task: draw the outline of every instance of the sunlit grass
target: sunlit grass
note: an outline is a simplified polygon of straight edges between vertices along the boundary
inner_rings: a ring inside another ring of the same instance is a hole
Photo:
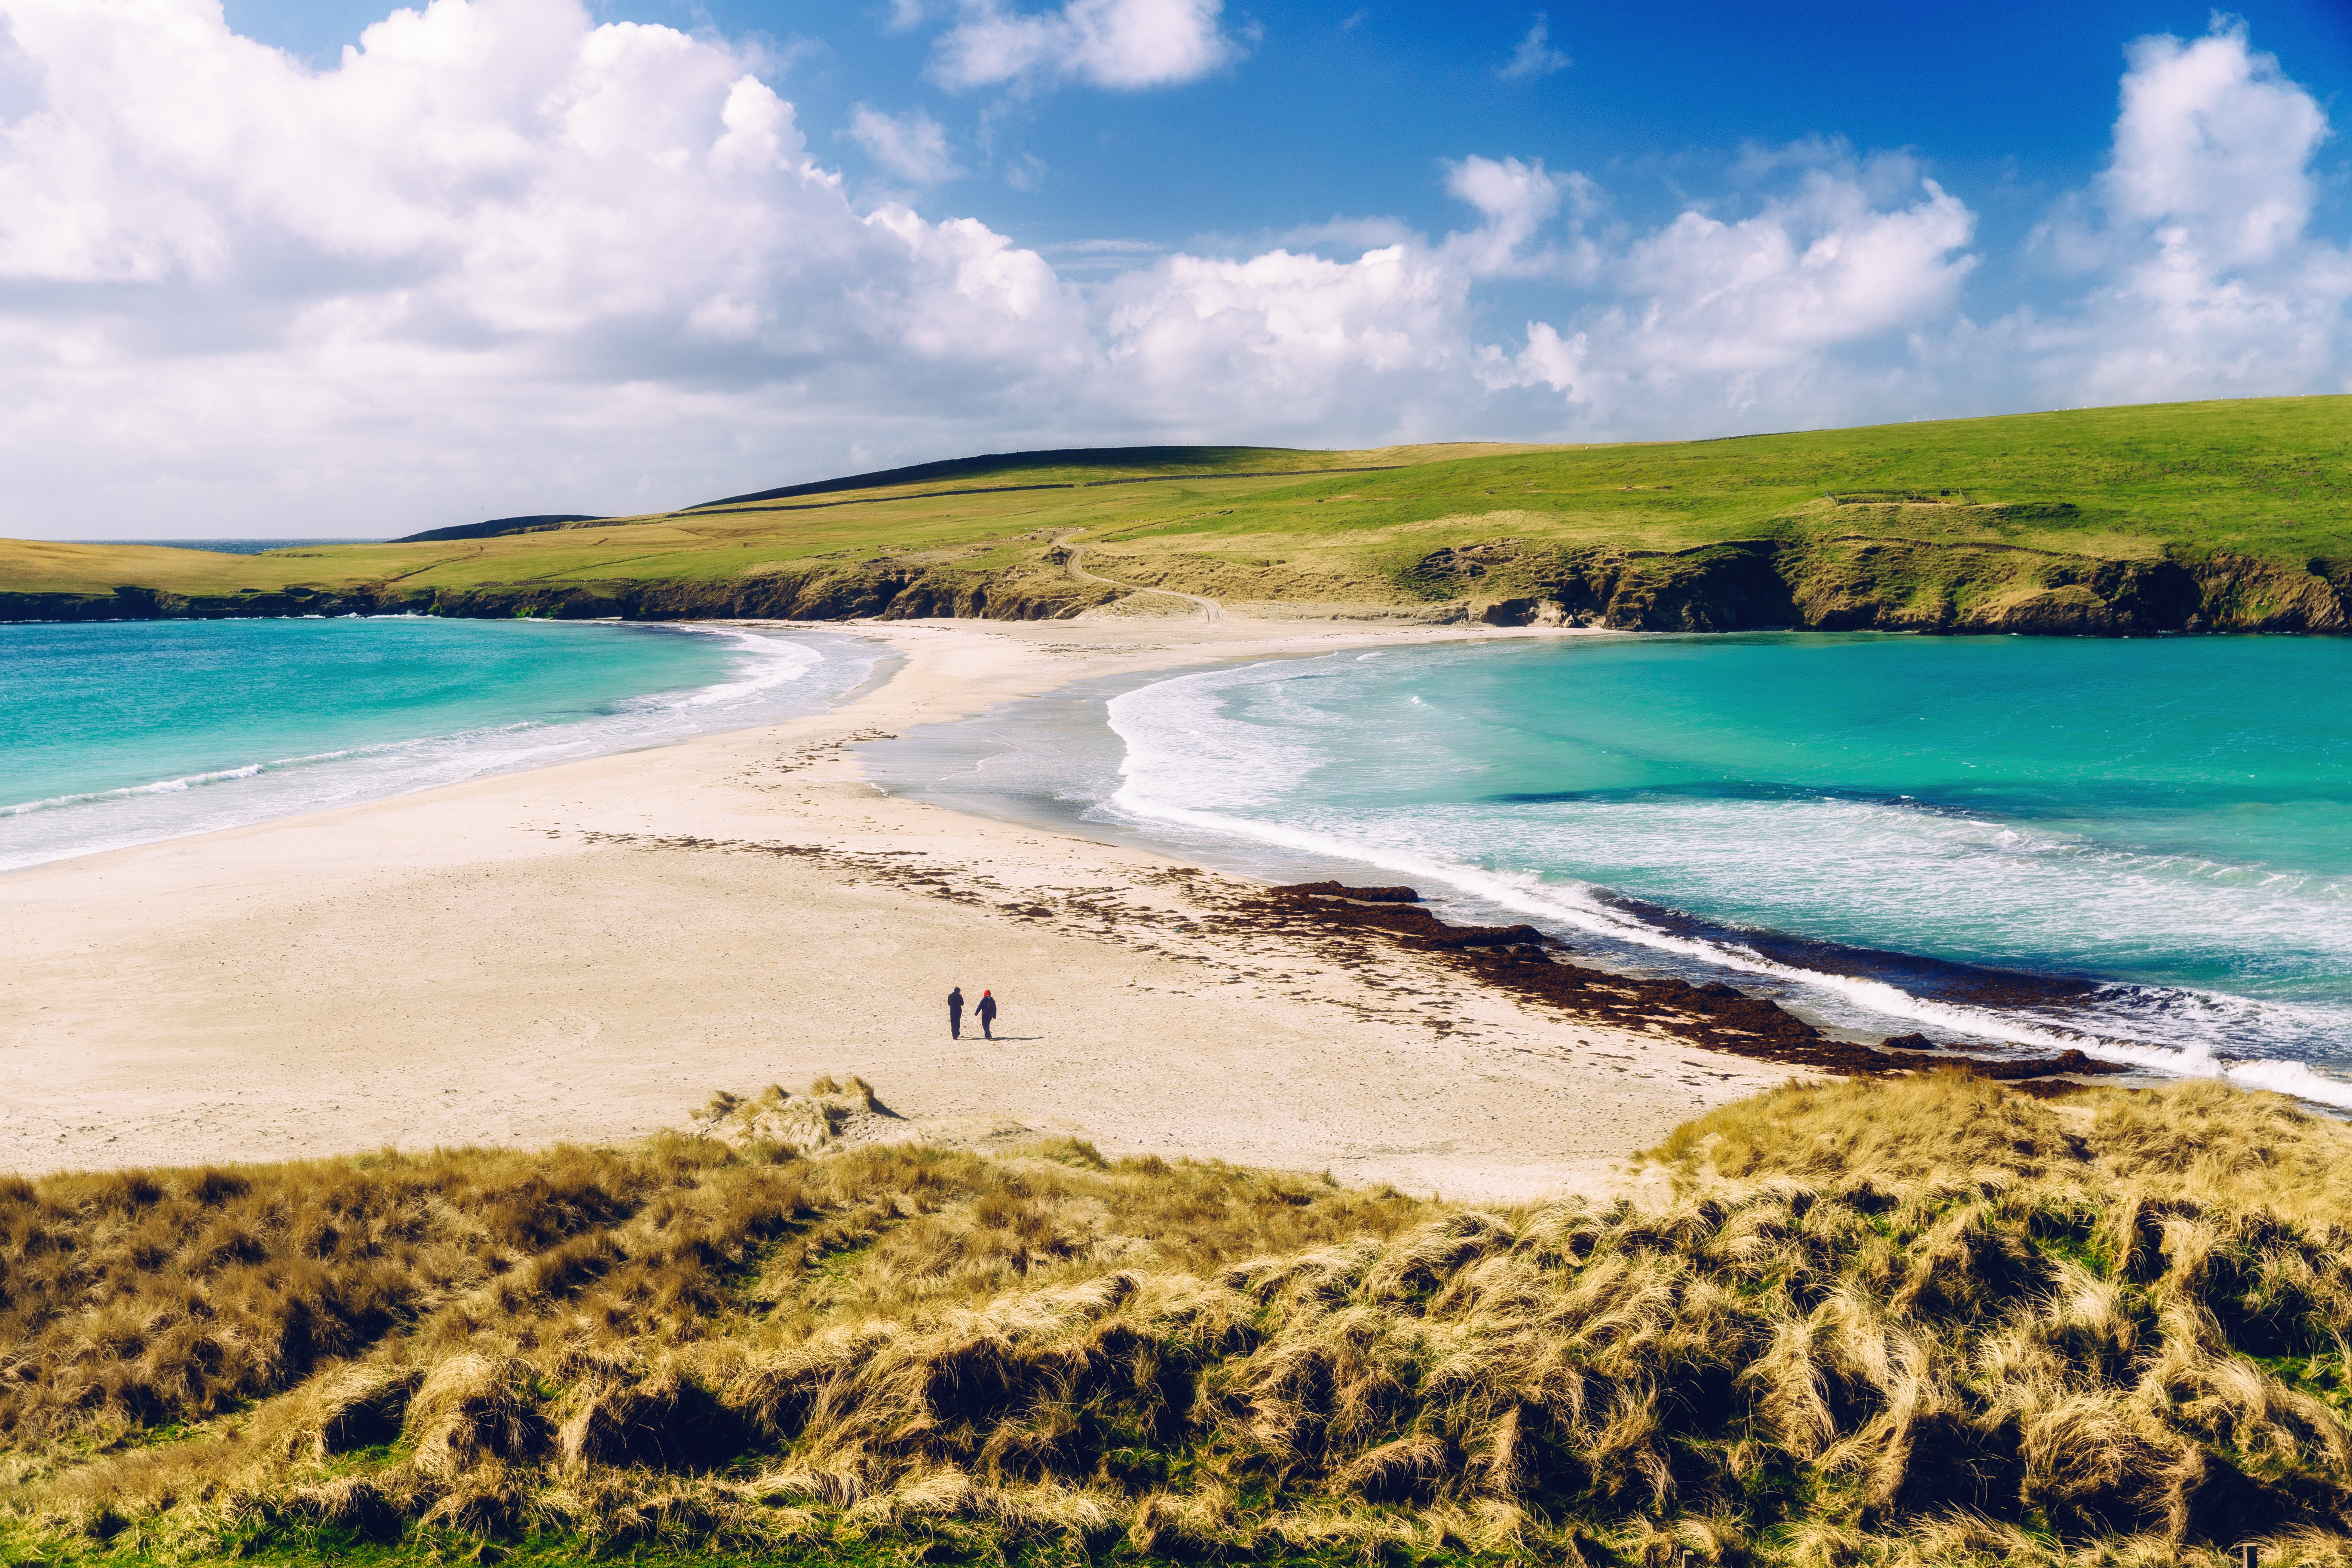
[[[862,1084],[715,1100],[706,1132],[617,1151],[460,1152],[243,1169],[52,1178],[0,1194],[7,1547],[16,1557],[401,1561],[511,1552],[526,1563],[625,1554],[774,1561],[1600,1562],[2209,1563],[2243,1535],[2269,1542],[2265,1561],[2352,1561],[2352,1236],[2345,1208],[2352,1133],[2272,1098],[2210,1085],[2042,1103],[1960,1075],[1782,1090],[1701,1118],[1660,1149],[1679,1194],[1663,1212],[1572,1201],[1485,1211],[1213,1164],[1110,1159],[1068,1139],[1007,1155],[838,1144],[879,1121]],[[768,1141],[797,1127],[813,1153]]]

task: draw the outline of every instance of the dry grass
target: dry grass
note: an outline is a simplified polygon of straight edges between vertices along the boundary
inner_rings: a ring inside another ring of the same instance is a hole
[[[1683,1184],[1778,1175],[1811,1179],[1870,1176],[1883,1181],[2014,1177],[2041,1178],[2267,1210],[2282,1218],[2352,1224],[2352,1127],[2301,1110],[2284,1096],[2240,1091],[2215,1080],[2197,1080],[2157,1091],[2094,1088],[2054,1103],[2034,1100],[1949,1071],[1879,1083],[1854,1081],[1788,1088],[1729,1105],[1678,1128],[1649,1156],[1676,1173]]]
[[[51,1556],[249,1554],[298,1540],[382,1541],[425,1552],[473,1537],[713,1552],[1367,1560],[1396,1555],[1593,1563],[2184,1563],[2254,1534],[2274,1562],[2352,1563],[2352,1253],[2333,1201],[2344,1133],[2273,1100],[2207,1087],[2049,1108],[1976,1080],[1937,1079],[1785,1091],[1703,1119],[1664,1146],[1685,1191],[1664,1214],[1564,1203],[1489,1214],[1226,1166],[1106,1160],[1068,1141],[1003,1157],[872,1145],[807,1156],[754,1135],[788,1110],[840,1139],[827,1107],[880,1114],[864,1086],[715,1105],[739,1143],[675,1137],[635,1151],[469,1153],[219,1173],[59,1179],[7,1194],[6,1405],[19,1477],[7,1502],[16,1544]]]

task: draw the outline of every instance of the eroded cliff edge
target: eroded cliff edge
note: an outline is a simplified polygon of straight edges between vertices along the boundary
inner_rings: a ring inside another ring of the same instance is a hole
[[[394,580],[186,594],[128,584],[106,593],[0,592],[0,620],[197,618],[411,613],[477,618],[774,619],[1066,618],[1127,600],[1134,607],[1188,613],[1178,595],[1216,599],[1235,614],[1350,619],[1588,626],[1628,630],[1717,632],[1780,628],[2106,637],[2202,631],[2339,634],[2352,629],[2352,554],[2285,562],[2231,551],[2136,542],[2114,555],[2037,548],[1981,537],[2018,508],[1939,508],[1957,538],[1925,537],[1915,507],[1843,507],[1762,524],[1757,536],[1664,552],[1508,535],[1425,550],[1343,571],[1206,551],[1108,542],[1077,552],[1060,537],[912,555],[843,552],[799,562],[764,562],[722,576],[642,580],[598,574],[426,586]]]
[[[1436,551],[1398,574],[1397,592],[1334,597],[1331,584],[1287,582],[1278,571],[1244,581],[1225,560],[1097,556],[1097,567],[1138,588],[1214,595],[1255,613],[1350,618],[1591,626],[1627,630],[1717,632],[1779,628],[2111,636],[2195,631],[2339,634],[2352,628],[2352,561],[2315,560],[2301,569],[2219,550],[2122,561],[1979,543],[1947,544],[1856,536],[1820,542],[1736,541],[1673,552],[1546,547],[1507,539]],[[383,584],[188,595],[127,584],[106,595],[0,593],[0,619],[58,621],[416,613],[466,617],[898,619],[935,616],[1028,620],[1066,618],[1129,596],[1121,587],[1074,578],[1044,559],[1033,565],[983,570],[868,563],[776,569],[719,581],[486,584],[460,590]]]

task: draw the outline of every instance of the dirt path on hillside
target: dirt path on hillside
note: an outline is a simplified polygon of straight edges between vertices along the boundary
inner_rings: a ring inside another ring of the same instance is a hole
[[[1213,598],[1159,588],[1143,587],[1117,581],[1086,571],[1079,563],[1084,547],[1065,543],[1066,571],[1074,579],[1112,586],[1132,594],[1155,595],[1189,601],[1201,609],[1204,622],[1209,625],[1223,625],[1224,616],[1223,605]]]

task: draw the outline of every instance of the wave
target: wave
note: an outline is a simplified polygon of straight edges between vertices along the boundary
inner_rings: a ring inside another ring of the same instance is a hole
[[[684,700],[688,706],[702,708],[739,701],[805,678],[824,663],[824,656],[811,647],[731,628],[698,629],[698,635],[715,637],[731,643],[740,653],[765,661],[764,669],[755,664],[750,674],[736,679],[688,691]]]
[[[352,756],[355,752],[347,749],[295,758],[278,759],[119,788],[65,795],[0,807],[0,817],[16,816],[112,800],[129,799],[142,795],[173,793],[258,776],[267,772]]]
[[[1313,803],[1313,781],[1348,760],[1327,739],[1351,742],[1361,722],[1298,697],[1327,675],[1292,661],[1179,677],[1123,694],[1108,702],[1110,722],[1128,748],[1108,808],[1132,820],[1379,868],[1561,930],[1792,988],[1844,1016],[1911,1022],[1941,1031],[2039,1050],[2074,1048],[2099,1058],[2169,1075],[2213,1077],[2352,1109],[2352,1084],[2275,1055],[2232,1057],[2215,1044],[2235,1034],[2330,1037],[2344,1019],[2290,999],[2262,1000],[2192,986],[2074,980],[2067,1008],[1997,1008],[1926,994],[1868,973],[1840,973],[1773,954],[1764,935],[1698,921],[1660,922],[1589,882],[1486,867],[1414,840],[1428,822]],[[1859,857],[1866,835],[1895,836],[1872,852],[1998,865],[2007,895],[2035,910],[2023,925],[2087,918],[2084,900],[2093,889],[2129,917],[2159,924],[2169,890],[2185,879],[2238,900],[2208,915],[2219,942],[2231,930],[2271,929],[2304,911],[2273,901],[2287,893],[2340,899],[2339,886],[2193,856],[2136,852],[1899,799],[1819,799],[1764,802],[1845,814],[1843,821],[1819,819],[1725,854],[1785,866],[1790,842],[1812,838],[1814,880],[1836,883],[1840,856]],[[1238,686],[1299,682],[1265,703],[1276,721],[1257,724],[1224,712],[1223,703]],[[1427,763],[1437,751],[1423,736],[1382,734],[1381,753]],[[1654,832],[1665,802],[1629,795],[1620,806],[1630,817],[1650,813]],[[1756,825],[1722,817],[1706,825],[1718,838],[1735,838]],[[1487,852],[1504,824],[1453,824],[1459,837],[1488,828]]]

